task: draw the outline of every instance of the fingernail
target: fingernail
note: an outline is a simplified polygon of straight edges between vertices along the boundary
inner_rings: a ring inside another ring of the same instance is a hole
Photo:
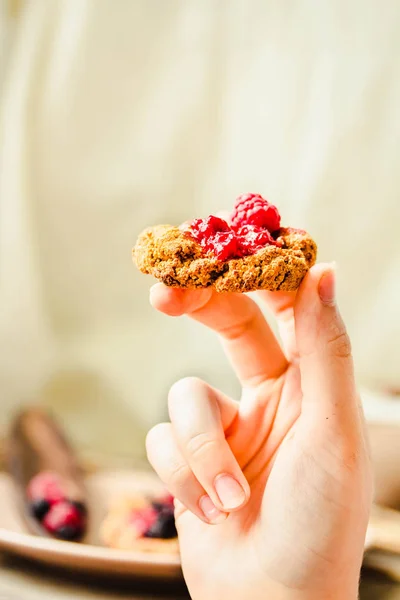
[[[211,523],[216,524],[222,522],[227,518],[227,514],[220,511],[216,508],[209,496],[205,495],[199,499],[199,505],[201,509],[207,520]]]
[[[321,278],[319,282],[318,289],[319,295],[322,303],[328,306],[333,306],[335,303],[335,277],[336,263],[331,263],[329,270],[325,271]]]
[[[225,510],[232,510],[240,507],[244,503],[246,496],[244,489],[242,487],[232,476],[223,474],[217,477],[215,481],[215,489]]]

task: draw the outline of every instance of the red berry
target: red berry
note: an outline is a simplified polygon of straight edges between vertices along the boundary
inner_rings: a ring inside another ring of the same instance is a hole
[[[243,194],[236,199],[234,211],[231,218],[232,226],[235,229],[245,225],[254,225],[268,230],[271,232],[278,230],[280,227],[280,215],[276,207],[270,203],[258,194]]]
[[[157,497],[153,502],[154,505],[154,503],[160,506],[163,506],[174,507],[174,496],[167,492],[162,496]]]
[[[248,194],[239,196],[232,219],[232,229],[225,220],[211,215],[206,219],[197,219],[191,223],[188,233],[200,243],[205,252],[211,253],[222,261],[226,261],[253,254],[266,245],[281,245],[271,236],[270,231],[277,230],[280,224],[280,217],[276,207],[270,204],[259,195]]]
[[[221,218],[211,215],[206,219],[197,219],[192,222],[190,227],[192,236],[199,242],[202,244],[206,243],[209,238],[213,236],[218,232],[226,232],[230,230],[230,228],[227,222]]]
[[[206,247],[207,250],[211,250],[218,259],[222,261],[226,261],[235,258],[240,258],[244,255],[241,250],[239,240],[234,231],[216,233],[214,237],[210,239]]]
[[[199,242],[206,252],[211,252],[219,259],[223,261],[234,258],[238,258],[242,256],[239,246],[237,237],[226,221],[220,218],[211,215],[206,219],[196,219],[191,225],[191,235]]]
[[[138,537],[144,536],[147,531],[153,526],[157,519],[157,511],[152,507],[146,507],[146,508],[134,510],[130,516],[130,523],[134,526],[137,533]]]
[[[240,248],[245,256],[250,255],[255,253],[265,246],[268,245],[272,245],[281,246],[272,236],[268,230],[252,225],[245,225],[239,228],[238,228],[236,232],[239,239]]]
[[[63,491],[60,477],[56,473],[50,472],[41,472],[32,478],[28,485],[27,492],[28,497],[31,501],[46,500],[51,506],[63,500],[65,496]]]
[[[161,502],[164,504],[174,506],[174,496],[168,493],[160,499],[160,503]]]
[[[51,533],[57,533],[57,531],[64,527],[72,527],[83,530],[84,526],[84,519],[82,515],[76,507],[67,501],[63,501],[53,505],[43,519],[43,526]]]

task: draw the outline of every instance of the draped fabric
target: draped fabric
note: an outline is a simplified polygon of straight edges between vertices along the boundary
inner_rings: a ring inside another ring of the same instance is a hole
[[[358,381],[364,388],[380,390],[400,386],[399,352],[400,246],[400,37],[398,31],[400,7],[398,0],[318,0],[217,0],[56,0],[0,1],[0,386],[2,399],[1,426],[21,403],[39,400],[61,414],[80,444],[120,452],[141,452],[144,433],[151,423],[166,417],[167,388],[179,377],[196,374],[236,396],[239,389],[214,335],[185,319],[170,319],[153,313],[147,302],[150,280],[132,268],[130,252],[137,234],[147,225],[164,222],[174,223],[230,207],[239,192],[261,192],[280,207],[283,223],[308,229],[319,243],[319,258],[338,262],[339,300],[353,340]]]

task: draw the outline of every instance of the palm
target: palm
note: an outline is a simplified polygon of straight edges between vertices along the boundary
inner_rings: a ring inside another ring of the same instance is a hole
[[[280,460],[285,460],[286,449],[282,443],[299,419],[301,394],[298,377],[298,369],[294,366],[285,374],[273,382],[269,382],[264,388],[248,394],[244,401],[254,408],[244,414],[238,406],[238,416],[233,432],[226,431],[227,439],[250,485],[251,493],[249,501],[241,511],[231,514],[227,520],[217,527],[211,527],[201,521],[192,513],[181,506],[177,518],[179,520],[181,552],[187,566],[186,578],[196,580],[200,572],[221,571],[219,563],[237,565],[242,569],[248,571],[253,581],[262,565],[251,560],[257,554],[265,554],[262,549],[265,532],[262,515],[268,512],[266,505],[269,483]],[[288,404],[289,411],[281,410]],[[282,482],[278,480],[276,485],[281,486]],[[240,535],[241,543],[236,543]]]
[[[225,522],[213,527],[199,519],[190,506],[177,502],[176,514],[184,573],[194,598],[219,598],[214,589],[228,590],[231,598],[242,598],[241,581],[260,582],[267,578],[273,586],[288,588],[305,586],[311,569],[324,579],[336,563],[340,546],[345,546],[344,558],[360,554],[360,536],[355,536],[355,543],[349,543],[349,531],[364,531],[367,511],[359,509],[365,499],[360,497],[360,490],[368,489],[368,468],[357,404],[353,402],[340,411],[335,411],[336,402],[317,404],[311,387],[311,394],[303,394],[294,329],[293,308],[295,299],[294,294],[272,294],[272,302],[276,315],[281,318],[281,332],[286,348],[285,357],[257,311],[257,322],[244,309],[256,310],[247,297],[231,299],[230,311],[220,311],[220,305],[226,299],[214,298],[205,303],[196,291],[189,301],[200,304],[200,309],[183,311],[216,330],[215,313],[219,313],[218,330],[223,333],[223,342],[244,388],[240,405],[221,397],[219,403],[225,438],[250,487],[250,499],[239,511],[230,513]],[[179,299],[176,290],[163,290],[165,304],[154,302],[164,312],[179,314],[179,310],[171,309],[172,299]],[[250,358],[245,346],[249,342],[253,344]],[[243,328],[238,319],[239,313],[246,324]],[[316,523],[323,532],[322,536],[316,533]],[[230,322],[230,329],[223,322],[224,318]],[[213,581],[211,588],[206,581]],[[246,335],[253,339],[243,340]]]

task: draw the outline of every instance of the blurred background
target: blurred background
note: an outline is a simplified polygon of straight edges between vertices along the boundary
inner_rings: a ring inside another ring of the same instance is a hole
[[[358,378],[368,418],[376,422],[400,421],[399,389],[400,209],[400,3],[396,0],[300,0],[296,1],[264,0],[0,0],[0,349],[1,429],[20,405],[39,401],[60,415],[72,439],[83,449],[141,458],[145,433],[152,424],[166,417],[166,397],[169,386],[183,375],[197,375],[237,397],[239,390],[215,337],[184,318],[175,320],[154,313],[147,302],[151,281],[131,265],[131,248],[143,227],[157,223],[175,223],[230,207],[241,192],[260,192],[280,208],[283,224],[308,229],[320,245],[319,259],[338,261],[339,299],[352,338]]]

